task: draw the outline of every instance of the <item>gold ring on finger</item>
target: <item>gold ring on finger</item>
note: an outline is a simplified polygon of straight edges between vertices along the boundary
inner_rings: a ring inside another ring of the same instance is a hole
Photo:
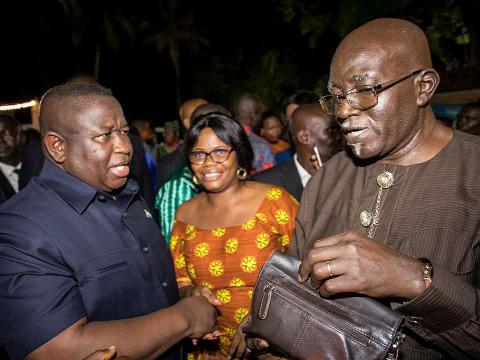
[[[329,277],[333,277],[334,275],[331,270],[330,260],[327,260],[326,262],[329,275]]]

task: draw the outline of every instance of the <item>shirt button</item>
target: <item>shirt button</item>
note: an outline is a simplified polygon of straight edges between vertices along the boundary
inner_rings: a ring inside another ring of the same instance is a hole
[[[149,247],[145,246],[147,247],[143,247],[142,250],[142,252],[147,253],[149,252]]]
[[[123,215],[122,215],[124,219],[128,218],[128,214],[127,213],[123,213]]]
[[[168,282],[164,281],[163,283],[162,281],[162,287],[165,288],[168,286]]]
[[[99,195],[98,198],[99,201],[102,202],[106,202],[107,199],[106,198],[104,195]]]

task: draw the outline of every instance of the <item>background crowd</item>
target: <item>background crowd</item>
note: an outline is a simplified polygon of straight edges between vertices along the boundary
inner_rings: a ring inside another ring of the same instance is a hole
[[[476,160],[480,139],[480,101],[464,103],[453,122],[435,115],[430,103],[440,79],[433,67],[426,36],[414,23],[396,19],[379,19],[358,28],[342,40],[333,57],[327,96],[303,88],[284,97],[280,112],[268,107],[259,93],[241,92],[229,103],[211,102],[207,93],[179,102],[177,119],[166,121],[160,130],[146,118],[127,118],[115,94],[90,74],[75,74],[46,92],[41,101],[38,130],[24,128],[13,112],[0,114],[0,327],[0,359],[84,358],[89,360],[114,358],[211,359],[281,358],[272,348],[253,354],[241,329],[246,322],[258,272],[273,251],[288,252],[301,259],[300,280],[310,279],[324,297],[343,292],[355,292],[386,300],[396,309],[425,321],[407,326],[404,359],[478,356],[478,310],[473,299],[478,293],[478,265]],[[372,59],[372,49],[396,55],[391,66],[387,55]],[[453,191],[444,190],[447,178]],[[446,309],[444,320],[437,314]],[[444,162],[455,163],[446,169]]]

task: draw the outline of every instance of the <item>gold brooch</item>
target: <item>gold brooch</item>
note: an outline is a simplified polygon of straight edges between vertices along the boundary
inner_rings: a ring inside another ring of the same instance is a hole
[[[361,224],[365,227],[367,227],[371,225],[373,218],[372,212],[365,210],[360,213],[360,218]]]
[[[377,178],[377,183],[380,187],[384,189],[388,189],[390,187],[394,184],[394,177],[392,173],[387,171],[383,171]]]

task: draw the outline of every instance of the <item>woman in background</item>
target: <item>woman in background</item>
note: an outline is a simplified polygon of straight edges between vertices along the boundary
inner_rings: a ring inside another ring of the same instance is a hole
[[[285,189],[261,183],[245,180],[251,168],[253,154],[247,137],[240,124],[230,117],[220,113],[210,113],[195,121],[186,136],[186,150],[190,168],[194,176],[193,180],[205,190],[177,209],[170,245],[175,264],[180,296],[204,295],[217,307],[220,313],[218,319],[219,329],[223,334],[216,342],[202,341],[197,344],[195,359],[226,359],[230,357],[243,358],[246,349],[243,336],[239,329],[249,311],[252,293],[259,271],[274,250],[287,250],[293,230],[298,203]]]
[[[278,165],[290,159],[293,155],[293,151],[289,143],[281,138],[284,132],[284,126],[282,122],[278,116],[271,112],[264,112],[258,126],[258,131],[259,135],[265,139],[268,143],[275,157],[276,164]]]

